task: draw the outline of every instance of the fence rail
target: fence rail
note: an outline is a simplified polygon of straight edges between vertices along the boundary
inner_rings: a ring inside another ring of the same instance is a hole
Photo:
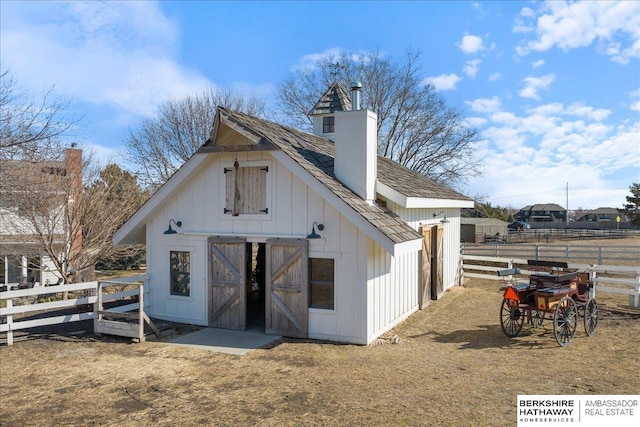
[[[14,340],[14,331],[24,329],[94,319],[94,332],[136,338],[140,341],[144,341],[144,322],[148,323],[156,334],[160,334],[144,311],[144,287],[142,281],[119,281],[99,282],[91,282],[25,289],[0,292],[0,300],[6,301],[6,307],[0,309],[0,333],[7,332],[7,345],[12,345]],[[92,294],[56,301],[39,301],[43,295],[58,294],[69,294],[77,292]],[[44,312],[42,317],[22,320],[13,317],[32,314]],[[115,292],[105,292],[106,289],[114,286],[133,287],[133,289],[125,289]],[[18,305],[14,303],[33,296],[37,297],[34,302]],[[75,312],[60,315],[60,310],[74,308]],[[105,304],[112,305],[116,302],[126,302],[106,309]],[[129,299],[134,302],[126,303]]]
[[[607,261],[636,263],[640,266],[640,245],[616,245],[609,246],[579,245],[544,244],[467,244],[462,245],[461,251],[462,255],[472,255],[513,258],[521,258],[534,260],[571,261],[587,264],[603,264]]]
[[[567,267],[588,274],[588,279],[594,283],[597,292],[621,294],[629,296],[629,305],[640,309],[640,267],[634,267],[607,265],[568,264]],[[496,274],[499,270],[518,268],[521,274],[526,276],[540,272],[531,269],[528,259],[471,255],[463,254],[462,259],[462,283],[468,278],[476,278],[488,280],[504,280]]]

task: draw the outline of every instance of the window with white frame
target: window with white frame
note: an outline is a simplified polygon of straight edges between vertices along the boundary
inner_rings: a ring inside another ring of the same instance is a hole
[[[186,251],[170,251],[170,294],[178,296],[190,296],[190,271],[191,267],[190,258],[190,252]]]
[[[322,309],[333,310],[335,306],[334,301],[334,292],[335,282],[334,278],[335,272],[335,264],[334,259],[324,258],[309,258],[309,267],[308,271],[309,277],[309,307]]]

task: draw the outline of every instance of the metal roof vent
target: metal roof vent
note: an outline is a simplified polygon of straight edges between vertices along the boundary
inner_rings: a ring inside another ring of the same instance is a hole
[[[358,81],[351,83],[351,89],[352,111],[356,111],[361,109],[361,95],[362,83]]]

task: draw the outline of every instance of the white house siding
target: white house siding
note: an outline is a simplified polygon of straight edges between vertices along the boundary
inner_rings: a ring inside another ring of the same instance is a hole
[[[367,344],[401,322],[418,309],[418,297],[419,291],[418,287],[420,271],[420,252],[415,252],[393,257],[371,240],[367,238],[367,294],[366,299],[368,307],[367,328]]]
[[[217,155],[204,165],[202,169],[180,184],[166,203],[159,207],[146,222],[146,233],[148,252],[147,265],[150,287],[150,315],[162,319],[202,325],[208,325],[207,264],[207,237],[216,235],[245,237],[248,241],[262,242],[271,237],[288,237],[305,238],[310,232],[314,221],[325,225],[324,231],[319,232],[323,238],[309,241],[309,257],[335,259],[335,310],[309,309],[308,335],[312,338],[366,344],[367,338],[365,295],[366,289],[366,237],[348,220],[310,188],[266,152],[246,152]],[[268,183],[271,193],[267,198],[269,213],[265,215],[242,215],[236,218],[224,213],[225,191],[223,168],[232,165],[236,158],[241,166],[251,164],[264,164],[269,166]],[[191,251],[191,293],[189,297],[171,296],[169,290],[169,254],[170,250]],[[171,219],[183,222],[176,235],[163,235]],[[358,257],[361,247],[365,252],[364,257]]]
[[[414,229],[418,231],[422,225],[438,225],[446,214],[448,222],[444,226],[443,281],[443,289],[445,290],[458,284],[459,276],[460,250],[460,233],[461,225],[459,208],[435,209],[407,209],[388,200],[387,206],[391,211],[397,214]],[[434,214],[438,215],[434,218]]]

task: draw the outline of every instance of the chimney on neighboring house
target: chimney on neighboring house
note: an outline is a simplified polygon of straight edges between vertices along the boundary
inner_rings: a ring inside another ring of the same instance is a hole
[[[83,169],[82,158],[82,150],[75,148],[77,144],[72,144],[72,148],[65,149],[65,174],[69,188],[69,192],[67,204],[67,209],[74,210],[76,204],[81,203],[82,199],[82,173]],[[82,250],[82,229],[79,223],[80,219],[76,212],[70,216],[72,223],[70,232],[75,234],[70,239],[72,256],[78,253]],[[70,266],[75,268],[76,266]]]
[[[376,197],[375,186],[377,175],[377,115],[371,111],[361,109],[361,82],[354,82],[351,86],[351,99],[347,98],[345,92],[335,81],[316,104],[311,112],[314,123],[314,134],[329,138],[334,141],[334,173],[337,179],[363,199],[370,203],[374,202]],[[331,127],[326,126],[329,122]]]

